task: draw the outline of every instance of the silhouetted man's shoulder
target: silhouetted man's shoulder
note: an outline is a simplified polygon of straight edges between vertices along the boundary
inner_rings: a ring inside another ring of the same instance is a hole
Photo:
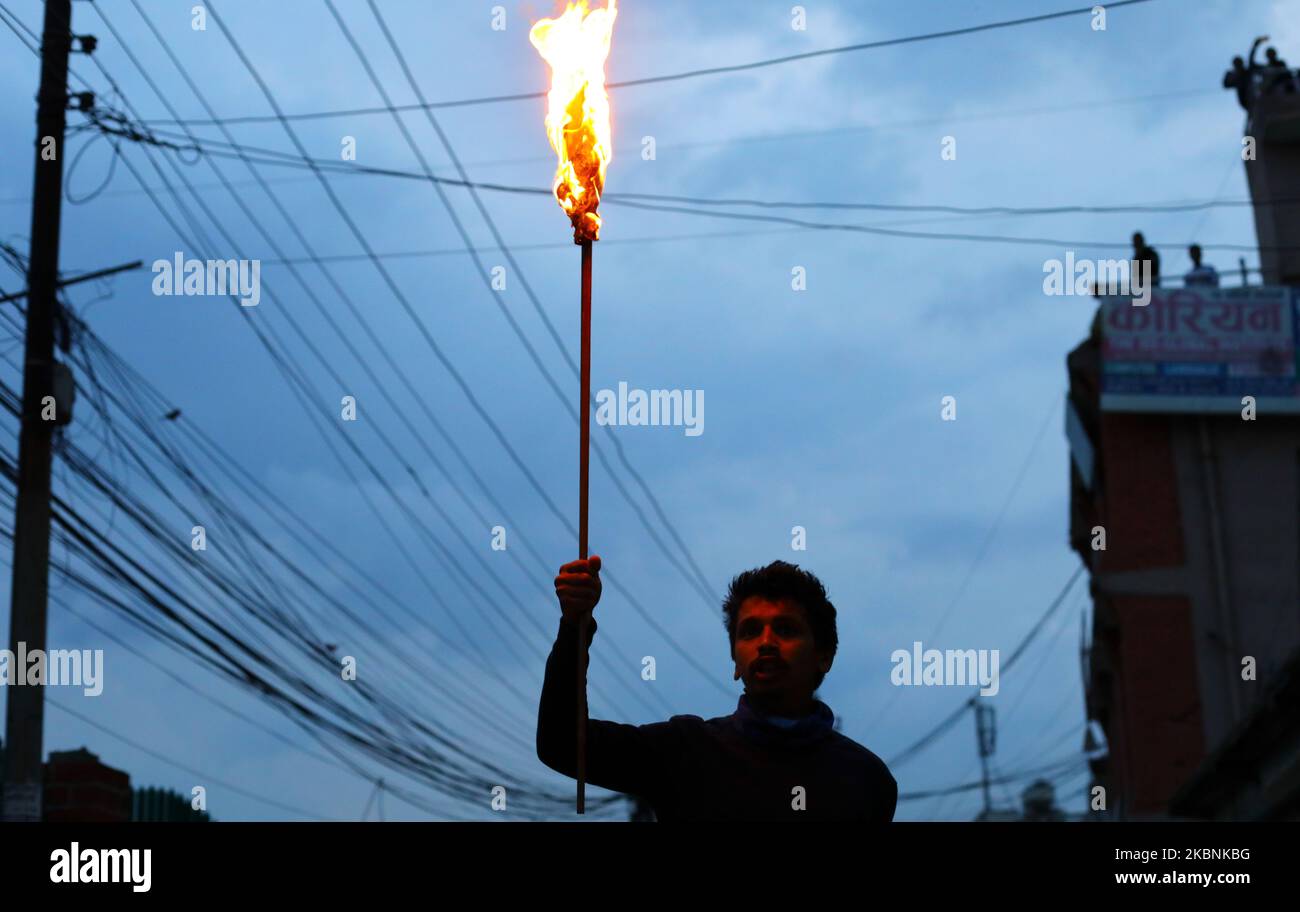
[[[897,798],[897,783],[887,765],[878,755],[859,743],[837,732],[832,732],[830,737],[840,750],[860,764],[865,776],[875,783],[882,800],[880,813],[885,821],[892,820],[896,808]],[[886,806],[889,813],[885,817]]]
[[[758,741],[745,736],[735,714],[705,719],[697,715],[677,715],[664,722],[645,727],[658,734],[664,757],[675,767],[671,787],[653,801],[660,819],[783,819],[891,821],[896,808],[898,785],[883,760],[864,746],[832,730],[813,744],[795,745]],[[805,802],[794,801],[793,787],[803,788]]]
[[[864,768],[869,769],[873,775],[884,777],[893,778],[885,762],[876,754],[861,744],[838,732],[832,731],[829,737],[839,748],[851,756],[855,757],[863,764]]]

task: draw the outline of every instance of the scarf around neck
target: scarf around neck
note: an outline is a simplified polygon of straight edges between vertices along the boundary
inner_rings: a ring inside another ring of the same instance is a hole
[[[833,730],[834,714],[826,704],[820,701],[814,701],[814,709],[811,714],[794,721],[792,725],[784,726],[774,723],[771,718],[753,707],[746,695],[741,694],[734,716],[743,735],[752,742],[768,746],[801,747],[811,745],[827,737]]]

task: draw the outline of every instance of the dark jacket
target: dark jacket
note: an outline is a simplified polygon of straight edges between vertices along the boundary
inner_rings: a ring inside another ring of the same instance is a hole
[[[666,721],[638,726],[591,719],[587,723],[587,779],[592,785],[645,798],[661,822],[705,820],[757,821],[764,820],[815,821],[842,820],[889,822],[894,816],[898,786],[883,761],[870,751],[832,729],[833,713],[818,700],[815,713],[790,729],[780,728],[752,709],[742,695],[735,714],[706,720],[694,715],[676,715]],[[537,747],[539,759],[554,771],[576,778],[577,624],[563,621],[547,662],[538,718]],[[591,620],[588,643],[595,634],[596,622]]]

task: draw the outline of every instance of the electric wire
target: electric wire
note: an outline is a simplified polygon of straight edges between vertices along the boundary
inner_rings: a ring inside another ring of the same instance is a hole
[[[826,56],[837,55],[938,40],[1037,23],[1074,16],[1093,15],[1095,5],[904,37],[835,47],[736,64],[703,68],[670,74],[606,83],[606,89],[619,89],[757,69]],[[527,92],[438,102],[427,102],[411,105],[359,108],[341,111],[325,111],[269,116],[246,116],[215,119],[153,120],[154,123],[185,123],[192,126],[199,125],[269,122],[276,119],[305,120],[325,118],[485,105],[545,98],[547,92]],[[1115,0],[1106,4],[1108,10],[1146,3],[1152,0]]]

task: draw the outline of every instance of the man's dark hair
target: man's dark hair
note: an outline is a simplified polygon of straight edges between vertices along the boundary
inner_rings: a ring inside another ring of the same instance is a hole
[[[775,602],[788,600],[801,608],[810,626],[817,649],[835,655],[838,644],[835,608],[828,598],[825,587],[815,575],[785,561],[776,560],[765,567],[744,571],[733,578],[723,603],[724,623],[727,629],[733,658],[738,614],[741,606],[749,597],[756,596]],[[814,685],[819,687],[825,675],[819,671]]]

